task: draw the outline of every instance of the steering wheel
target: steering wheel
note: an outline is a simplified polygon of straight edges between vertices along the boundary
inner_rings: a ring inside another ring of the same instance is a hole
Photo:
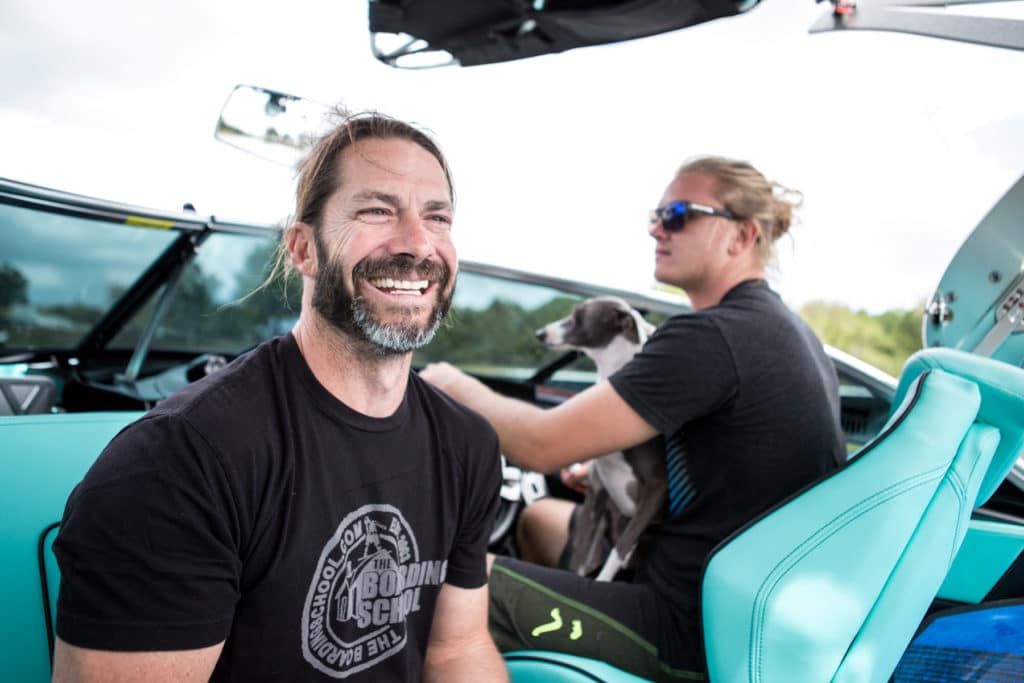
[[[494,527],[489,538],[489,548],[500,544],[512,532],[520,510],[526,505],[548,494],[546,481],[543,475],[535,472],[525,471],[509,463],[503,454],[501,458],[502,472],[502,483],[499,494],[500,500]]]

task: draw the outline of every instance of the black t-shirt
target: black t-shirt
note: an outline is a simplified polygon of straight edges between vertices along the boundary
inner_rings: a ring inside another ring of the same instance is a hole
[[[669,490],[667,518],[648,533],[638,553],[637,581],[650,584],[676,608],[695,619],[702,566],[711,550],[738,528],[797,491],[836,468],[845,455],[845,443],[839,417],[838,383],[835,368],[814,334],[761,279],[737,284],[717,306],[670,318],[653,334],[639,354],[609,380],[617,392],[634,410],[665,437]]]
[[[499,498],[500,466],[496,433],[480,416],[447,398],[411,373],[402,406],[389,418],[371,418],[349,409],[323,388],[306,365],[291,334],[269,341],[212,376],[181,391],[122,432],[110,444],[70,497],[55,548],[62,572],[56,631],[64,641],[83,647],[110,650],[167,650],[200,648],[227,640],[213,680],[417,680],[420,674],[440,584],[474,589],[486,583],[485,552]]]

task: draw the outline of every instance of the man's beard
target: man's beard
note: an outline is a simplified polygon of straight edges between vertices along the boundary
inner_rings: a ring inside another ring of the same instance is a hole
[[[383,357],[408,353],[425,345],[431,341],[449,309],[453,292],[444,293],[450,278],[450,269],[442,262],[427,260],[417,263],[412,256],[405,254],[374,261],[362,260],[352,269],[353,288],[368,287],[370,278],[388,277],[394,280],[429,280],[437,291],[436,300],[426,322],[420,325],[408,318],[387,324],[379,318],[365,298],[348,289],[344,277],[344,266],[337,260],[326,258],[325,251],[318,246],[320,266],[315,280],[311,305],[327,322],[350,338],[363,342],[376,356]],[[403,318],[407,318],[422,311],[424,304],[417,304],[411,295],[409,304],[393,307]]]

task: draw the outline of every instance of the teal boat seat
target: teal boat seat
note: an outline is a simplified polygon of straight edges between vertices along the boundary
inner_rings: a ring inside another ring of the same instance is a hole
[[[1024,441],[1024,371],[1002,362],[950,349],[930,349],[915,354],[904,366],[891,418],[877,438],[858,452],[847,466],[752,523],[719,548],[707,564],[702,587],[702,614],[709,674],[712,681],[785,681],[790,680],[887,681],[945,578],[966,533],[972,510],[989,497],[1018,458]]]
[[[141,416],[141,411],[0,416],[0,500],[19,502],[16,506],[7,506],[0,520],[0,536],[3,540],[3,555],[0,559],[0,585],[4,586],[4,606],[6,617],[0,621],[0,680],[31,683],[51,680],[50,665],[58,574],[57,566],[50,548],[68,496],[112,437],[127,424]]]
[[[712,681],[887,681],[941,584],[962,539],[980,483],[979,473],[987,469],[1000,436],[994,427],[974,423],[980,404],[980,392],[972,382],[941,371],[932,371],[920,378],[880,435],[844,467],[744,528],[715,552],[707,563],[702,584],[702,616],[708,672]]]
[[[1001,434],[1001,440],[980,489],[976,507],[986,502],[1000,485],[1024,450],[1024,412],[1021,407],[1024,390],[1024,371],[1005,362],[953,349],[935,348],[917,352],[908,359],[901,374],[893,404],[897,406],[902,402],[914,379],[921,373],[930,369],[937,369],[969,379],[977,384],[982,394],[982,401],[978,417],[979,422],[997,426]]]
[[[902,399],[914,374],[935,368],[977,380],[983,396],[978,421],[1000,425],[1001,440],[981,487],[975,507],[984,505],[1004,480],[1007,474],[1024,451],[1024,415],[1020,407],[1020,395],[1024,390],[1019,380],[1021,372],[1007,369],[1008,365],[1003,361],[950,349],[938,348],[915,354],[908,360],[897,389],[896,400]],[[938,594],[939,598],[952,602],[979,603],[999,584],[1021,554],[1024,543],[1024,528],[1016,521],[1006,522],[987,518],[975,512],[962,547]],[[1004,598],[1020,594],[1012,586],[1018,585],[1019,580],[1010,579]]]
[[[1024,371],[1004,363],[944,349],[922,351],[909,360],[902,374],[896,407],[883,429],[842,468],[759,517],[717,547],[705,566],[701,598],[703,637],[709,678],[713,683],[788,683],[792,681],[887,682],[941,585],[966,532],[972,509],[986,499],[1007,474],[1024,442]],[[513,681],[543,680],[543,671],[536,667],[526,677],[512,672]],[[610,683],[635,679],[620,672],[597,677]],[[544,653],[516,652],[517,657]]]

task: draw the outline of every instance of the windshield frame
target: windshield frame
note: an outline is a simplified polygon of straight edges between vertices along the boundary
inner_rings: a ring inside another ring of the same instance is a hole
[[[55,356],[87,357],[102,353],[128,322],[151,300],[154,294],[195,258],[199,247],[214,233],[247,234],[273,238],[280,230],[276,225],[221,221],[213,216],[168,212],[65,192],[0,177],[0,204],[24,208],[39,212],[87,219],[114,224],[173,231],[178,235],[125,289],[123,293],[73,348],[56,348],[6,349],[4,359],[22,358],[29,362]]]

